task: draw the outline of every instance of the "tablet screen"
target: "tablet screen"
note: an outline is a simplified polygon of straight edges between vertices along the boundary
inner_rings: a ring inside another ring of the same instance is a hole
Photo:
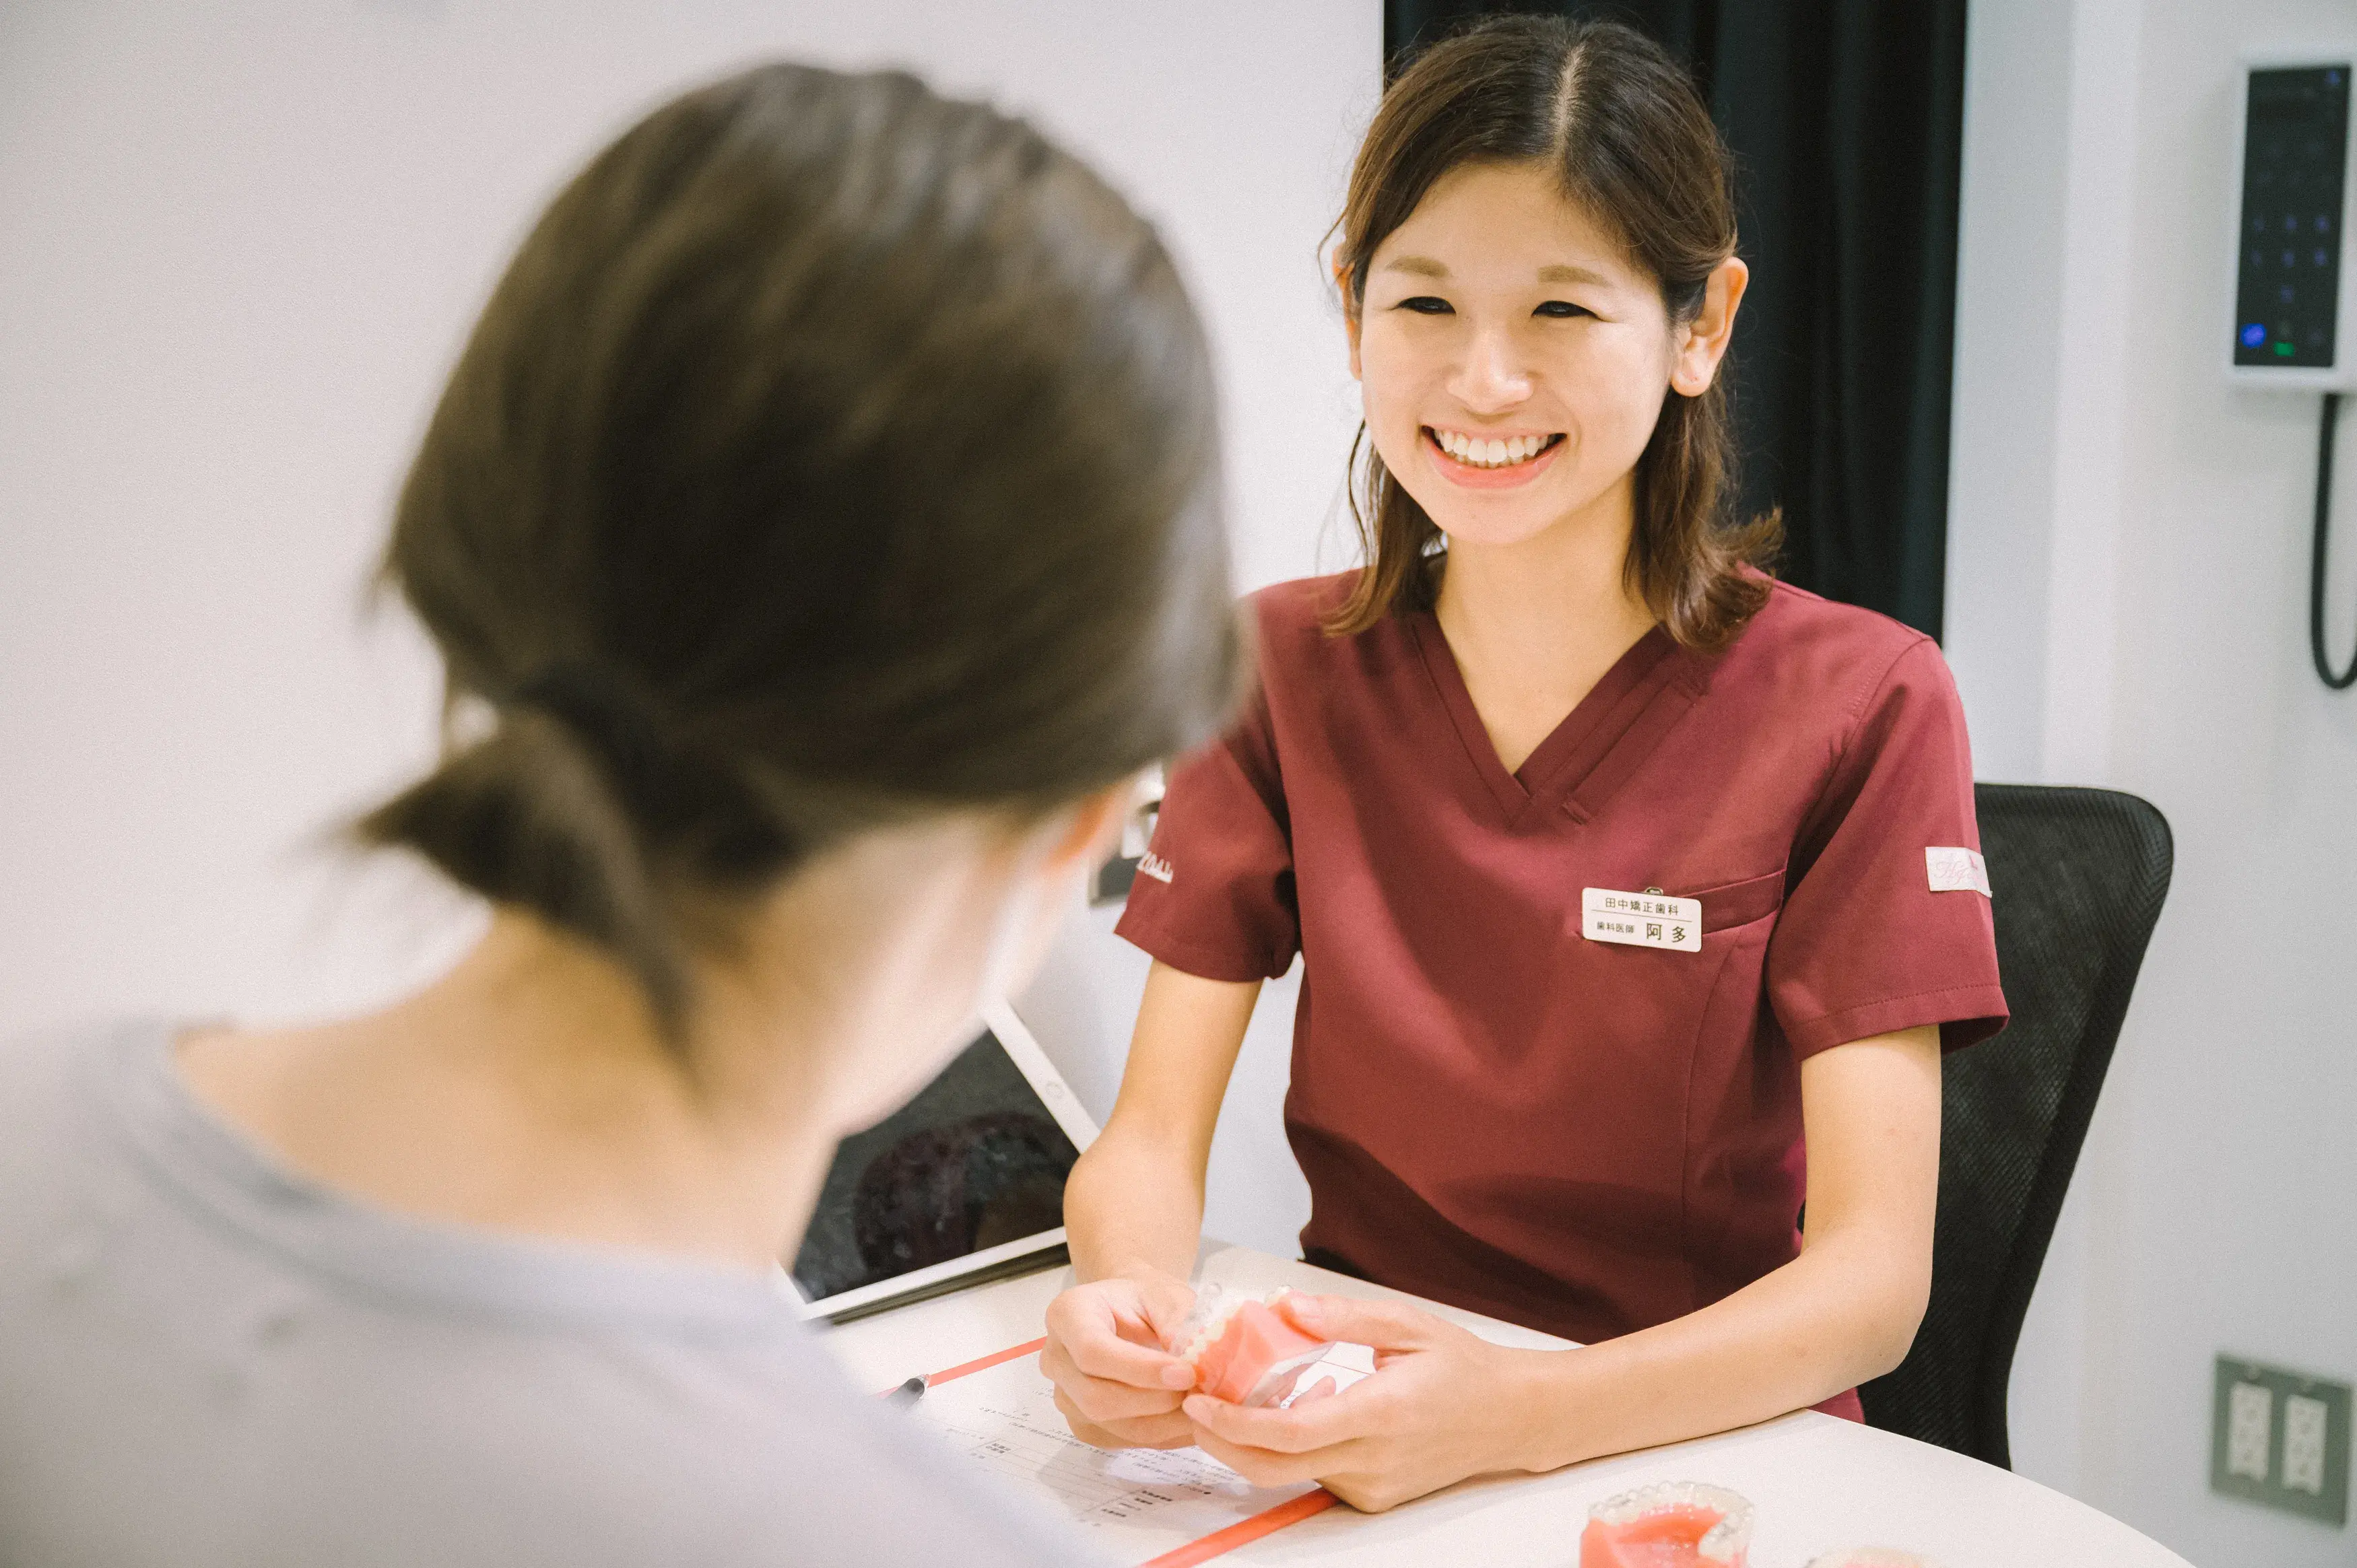
[[[985,1029],[931,1084],[899,1112],[841,1143],[791,1273],[806,1299],[816,1301],[1061,1226],[1064,1181],[1079,1152],[994,1032]]]

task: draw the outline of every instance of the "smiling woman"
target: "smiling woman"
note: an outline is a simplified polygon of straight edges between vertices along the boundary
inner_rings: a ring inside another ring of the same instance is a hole
[[[1530,497],[1531,515],[1555,515],[1568,498],[1593,504],[1606,478],[1627,482],[1637,521],[1626,566],[1633,588],[1678,640],[1701,647],[1722,643],[1765,599],[1765,584],[1742,571],[1772,554],[1781,531],[1774,516],[1736,526],[1726,514],[1735,455],[1720,361],[1748,277],[1737,243],[1728,157],[1709,116],[1674,62],[1631,34],[1606,28],[1567,72],[1561,43],[1504,54],[1461,38],[1430,50],[1385,100],[1354,167],[1334,254],[1360,377],[1370,331],[1384,369],[1448,360],[1469,333],[1478,352],[1466,370],[1501,377],[1480,394],[1500,410],[1517,389],[1512,366],[1534,356],[1567,372],[1556,384],[1629,375],[1665,383],[1672,395],[1617,429],[1533,429],[1528,410],[1466,430],[1420,426],[1374,432],[1351,496],[1371,565],[1327,624],[1335,632],[1362,631],[1395,607],[1430,608],[1437,591],[1431,562],[1444,532],[1386,462],[1390,452],[1467,489],[1519,489],[1558,467],[1552,490]],[[1413,423],[1392,385],[1369,387],[1371,424],[1382,408]],[[1482,31],[1544,41],[1550,25],[1508,20]],[[1584,438],[1573,465],[1560,463],[1558,449],[1576,434]]]
[[[1937,1174],[1941,1051],[1989,1035],[2004,1019],[1986,898],[1925,874],[1928,856],[1975,849],[1970,764],[1957,699],[1934,645],[1904,626],[1776,584],[1760,568],[1777,525],[1727,518],[1724,357],[1744,295],[1725,154],[1691,85],[1659,48],[1625,28],[1521,17],[1491,21],[1427,50],[1386,94],[1354,170],[1336,266],[1366,413],[1365,567],[1256,595],[1261,695],[1239,727],[1172,774],[1151,847],[1168,874],[1135,886],[1119,930],[1156,957],[1115,1111],[1067,1185],[1066,1219],[1080,1283],[1051,1306],[1044,1360],[1073,1429],[1099,1444],[1198,1444],[1264,1485],[1314,1478],[1358,1507],[1381,1508],[1481,1471],[1533,1469],[1748,1423],[1810,1405],[1856,1418],[1855,1385],[1900,1359],[1924,1307]],[[1302,1246],[1312,1262],[1582,1343],[1576,1352],[1506,1351],[1409,1308],[1288,1296],[1282,1314],[1303,1336],[1374,1346],[1378,1370],[1342,1392],[1278,1411],[1231,1404],[1161,1347],[1187,1311],[1211,1138],[1257,987],[1303,961],[1286,1126],[1313,1197]]]

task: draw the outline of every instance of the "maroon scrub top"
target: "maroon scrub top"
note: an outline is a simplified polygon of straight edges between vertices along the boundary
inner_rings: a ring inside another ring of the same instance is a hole
[[[1303,957],[1286,1130],[1313,1196],[1305,1251],[1376,1282],[1589,1343],[1677,1317],[1735,1292],[1796,1256],[1804,1178],[1799,1062],[1861,1037],[1935,1023],[1948,1049],[1994,1035],[2005,1023],[1988,898],[1977,890],[1934,890],[1926,849],[1979,849],[1965,725],[1948,671],[1932,641],[1892,620],[1780,584],[1732,644],[1716,654],[1683,649],[1658,628],[1639,640],[1513,774],[1501,764],[1434,616],[1404,614],[1350,638],[1327,637],[1318,619],[1348,588],[1347,575],[1283,584],[1255,596],[1263,693],[1236,732],[1177,768],[1119,931],[1158,960],[1191,974],[1236,982],[1279,976]],[[1584,887],[1699,898],[1699,952],[1609,944],[1581,935]]]

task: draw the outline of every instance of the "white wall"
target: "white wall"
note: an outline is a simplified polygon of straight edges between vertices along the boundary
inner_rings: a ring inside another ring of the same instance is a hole
[[[1968,705],[1984,777],[2111,785],[2144,795],[2168,814],[2176,833],[2176,876],[2033,1313],[2012,1387],[2018,1466],[2130,1521],[2201,1563],[2298,1568],[2357,1561],[2352,1534],[2211,1497],[2206,1488],[2212,1357],[2228,1350],[2347,1380],[2357,1374],[2357,1158],[2347,1126],[2357,1087],[2356,911],[2340,890],[2357,870],[2357,695],[2330,695],[2309,671],[2305,598],[2318,400],[2232,391],[2223,375],[2238,52],[2310,40],[2357,42],[2357,13],[2343,0],[1977,0],[1972,11],[1951,526],[1948,650]],[[2357,633],[2357,484],[2341,486],[2332,642],[2345,651]]]
[[[1102,166],[1162,224],[1207,316],[1221,364],[1240,571],[1248,586],[1309,571],[1333,508],[1356,404],[1315,255],[1376,89],[1382,24],[1376,0],[1114,6],[1092,0],[736,0],[163,4],[58,0],[0,5],[0,1031],[131,1007],[278,1018],[357,1005],[420,976],[471,930],[472,912],[416,875],[352,867],[316,847],[319,832],[421,766],[432,751],[432,661],[398,613],[363,624],[359,592],[410,447],[472,314],[528,220],[579,160],[671,89],[763,55],[916,67],[952,90],[993,95],[1030,113]],[[1076,921],[1038,1005],[1041,1032],[1100,1114],[1108,1105],[1142,968],[1097,918]],[[1214,1217],[1243,1240],[1281,1241],[1306,1204],[1275,1131],[1288,998],[1275,997],[1239,1090],[1268,1109],[1223,1135]]]

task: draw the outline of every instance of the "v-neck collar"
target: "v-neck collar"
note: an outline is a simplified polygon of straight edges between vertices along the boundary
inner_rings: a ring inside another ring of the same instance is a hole
[[[1507,771],[1476,707],[1437,618],[1426,610],[1411,616],[1408,625],[1429,679],[1458,735],[1469,762],[1510,823],[1559,802],[1577,820],[1586,821],[1700,693],[1703,668],[1657,624],[1627,650],[1513,772]],[[1674,685],[1679,700],[1658,701]]]

